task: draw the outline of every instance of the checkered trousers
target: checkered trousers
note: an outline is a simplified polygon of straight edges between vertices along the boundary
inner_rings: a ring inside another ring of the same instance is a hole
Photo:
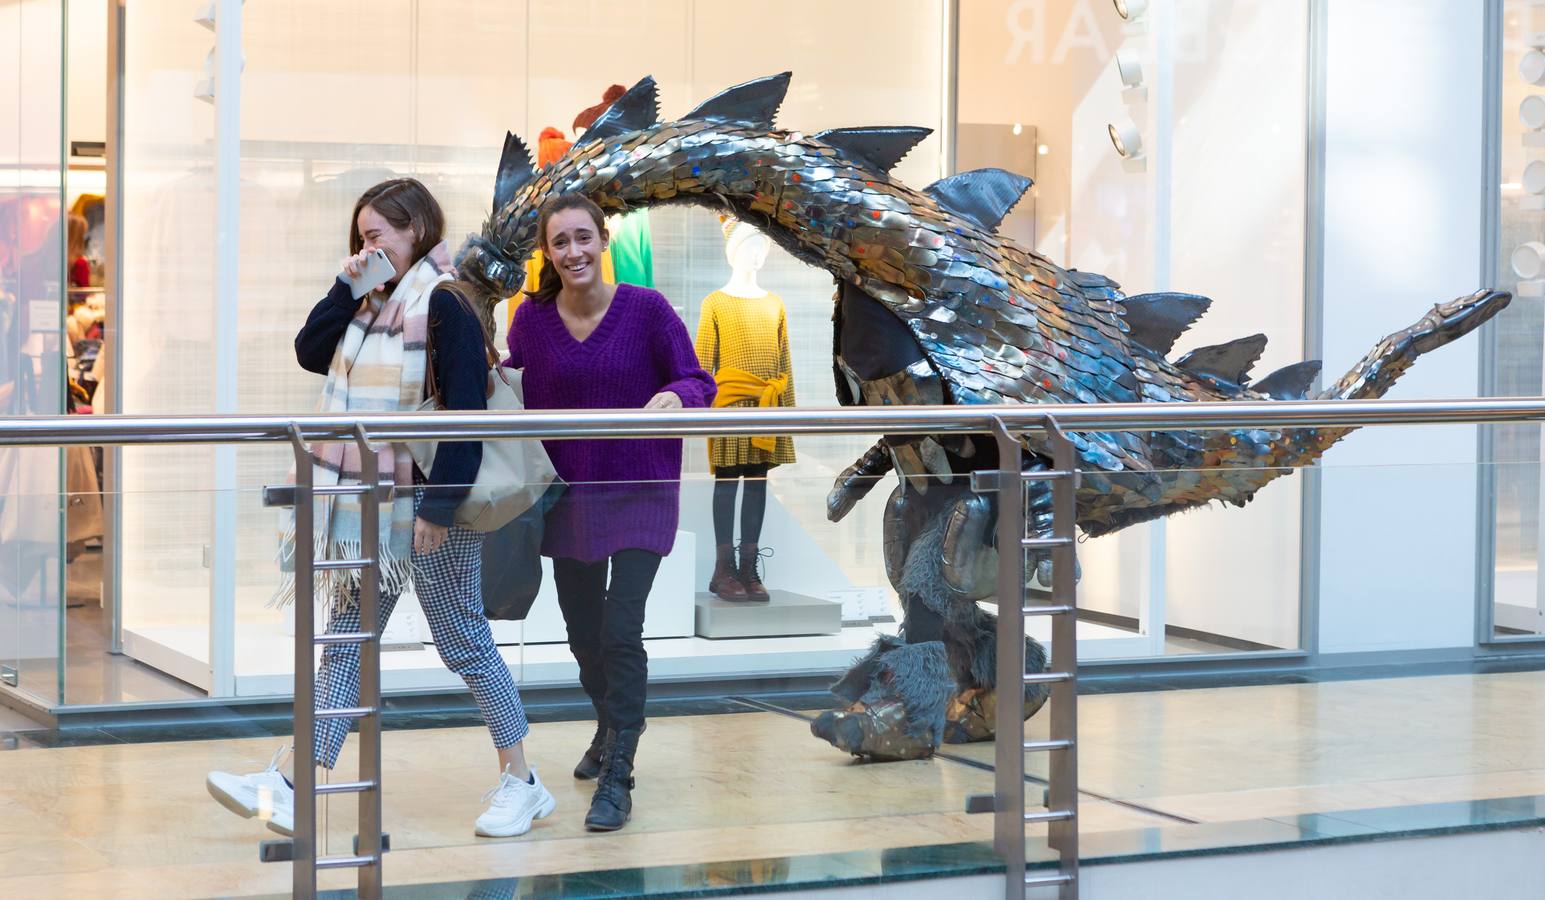
[[[412,554],[413,584],[443,663],[466,682],[480,709],[496,748],[503,749],[524,740],[529,728],[521,700],[506,663],[500,655],[484,613],[481,588],[482,533],[453,525],[440,549],[429,555]],[[316,709],[357,706],[359,689],[359,647],[350,643],[326,645],[317,674]],[[334,766],[352,722],[348,720],[329,719],[315,721],[316,762],[329,770]],[[361,631],[357,587],[342,610],[336,603],[326,630],[330,633]],[[398,598],[381,596],[379,615],[383,630]]]

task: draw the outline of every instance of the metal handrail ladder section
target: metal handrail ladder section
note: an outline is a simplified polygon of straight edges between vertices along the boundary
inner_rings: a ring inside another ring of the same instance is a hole
[[[287,499],[297,510],[297,534],[311,531],[312,488],[307,442],[351,440],[366,449],[370,442],[433,439],[607,439],[759,435],[990,434],[998,441],[1001,459],[1013,459],[1019,433],[1044,431],[1053,452],[1053,470],[977,472],[972,486],[1000,493],[997,545],[1022,551],[999,554],[999,611],[1018,598],[1021,615],[999,615],[997,683],[1021,688],[997,691],[997,721],[1018,723],[996,733],[995,795],[989,804],[973,797],[968,809],[995,812],[995,848],[1006,864],[1006,898],[1022,898],[1029,887],[1058,885],[1061,900],[1078,897],[1075,542],[1076,456],[1065,432],[1545,422],[1545,397],[1461,400],[1258,401],[1172,404],[1054,404],[1040,405],[467,413],[447,412],[342,416],[140,416],[132,415],[0,417],[0,447],[126,446],[189,444],[290,443],[297,457],[297,484]],[[317,860],[315,853],[315,778],[297,766],[296,835],[283,855],[294,859],[296,897],[315,897],[317,867],[358,866],[360,897],[380,897],[382,888],[379,635],[371,630],[350,637],[362,645],[360,708],[340,711],[361,718],[361,779],[348,787],[361,793],[360,829],[354,856]],[[295,753],[310,755],[314,703],[312,603],[314,562],[309,541],[297,541]],[[1030,683],[1052,683],[1050,741],[1024,741],[1023,686]],[[1050,538],[1025,536],[1024,486],[1028,480],[1052,480],[1053,526]],[[1052,660],[1049,672],[1025,674],[1025,615],[1053,616]],[[1025,826],[1032,822],[1049,822],[1049,843],[1059,854],[1056,875],[1026,877]],[[1026,604],[1024,549],[1050,550],[1053,562],[1052,600]],[[1025,812],[1024,753],[1051,752],[1046,811]],[[379,587],[374,541],[367,540],[360,560],[346,562],[362,569],[362,622],[375,622]],[[376,535],[380,501],[393,489],[367,470],[378,491],[362,490],[366,535]]]

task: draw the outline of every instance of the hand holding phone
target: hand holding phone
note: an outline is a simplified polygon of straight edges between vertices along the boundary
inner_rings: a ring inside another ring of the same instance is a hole
[[[377,248],[372,250],[366,250],[347,259],[343,267],[343,275],[350,285],[353,298],[359,300],[394,277],[397,273],[383,250]]]

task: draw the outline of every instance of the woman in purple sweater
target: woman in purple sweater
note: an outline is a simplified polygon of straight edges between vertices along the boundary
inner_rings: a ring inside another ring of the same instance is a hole
[[[633,761],[644,721],[648,659],[642,639],[646,600],[662,558],[672,550],[678,521],[682,446],[680,439],[655,440],[567,440],[544,442],[558,473],[570,486],[546,519],[542,553],[554,559],[554,576],[571,650],[579,663],[581,684],[597,710],[597,734],[573,773],[578,779],[599,778],[585,825],[593,831],[619,830],[630,817]],[[710,406],[717,387],[700,365],[685,326],[661,293],[633,285],[608,285],[601,278],[601,255],[609,240],[601,209],[581,194],[562,194],[546,202],[539,215],[538,244],[545,257],[538,284],[515,314],[509,336],[510,366],[522,369],[526,409],[682,408]]]

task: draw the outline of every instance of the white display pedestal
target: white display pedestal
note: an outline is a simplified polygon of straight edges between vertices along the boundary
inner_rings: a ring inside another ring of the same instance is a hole
[[[647,640],[651,683],[721,678],[794,677],[840,672],[868,650],[879,630],[869,627],[853,627],[835,635],[798,638],[769,638],[715,641],[693,637]],[[293,679],[289,663],[293,656],[293,642],[276,623],[269,629],[245,629],[237,648],[236,697],[285,696],[293,691]],[[126,652],[135,658],[206,690],[210,688],[207,629],[169,628],[125,633]],[[432,645],[422,645],[417,649],[382,653],[382,684],[385,691],[465,689],[461,679],[445,668]],[[565,643],[504,646],[499,649],[521,687],[573,686],[578,684],[578,668]]]

